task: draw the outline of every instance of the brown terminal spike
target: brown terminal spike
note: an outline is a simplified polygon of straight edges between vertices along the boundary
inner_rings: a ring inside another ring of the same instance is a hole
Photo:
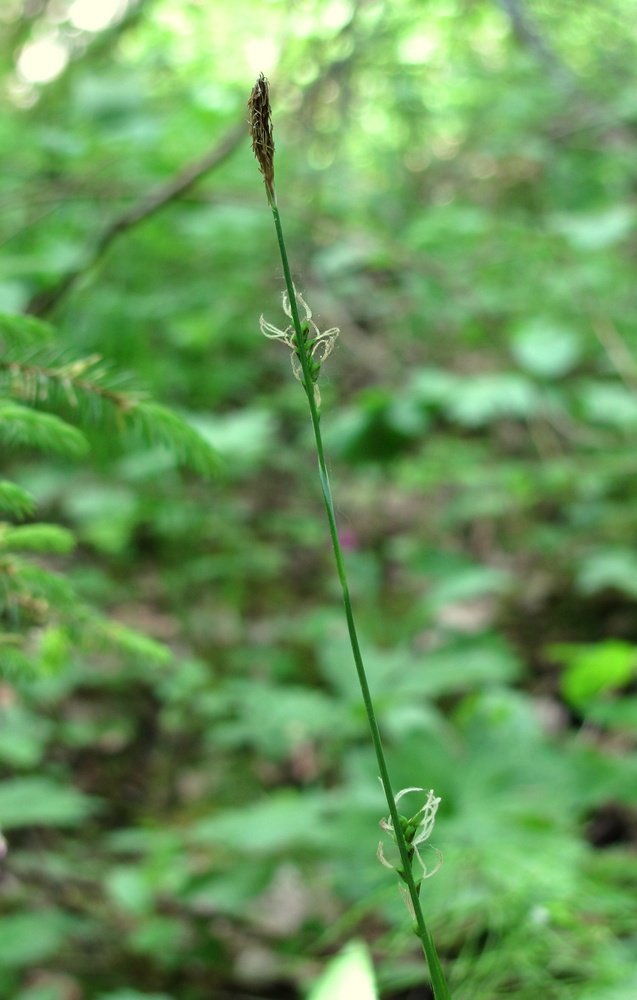
[[[274,168],[273,164],[274,152],[273,130],[268,81],[262,72],[253,87],[248,103],[250,136],[252,140],[253,151],[264,178],[268,199],[271,203],[275,202],[274,181]]]

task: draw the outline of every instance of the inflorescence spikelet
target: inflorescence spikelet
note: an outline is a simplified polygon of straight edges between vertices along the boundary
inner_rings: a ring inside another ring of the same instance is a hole
[[[273,163],[275,147],[273,137],[273,130],[271,108],[269,94],[269,82],[262,72],[252,90],[248,101],[249,117],[249,125],[253,151],[263,177],[269,202],[275,204],[274,175],[274,167]]]

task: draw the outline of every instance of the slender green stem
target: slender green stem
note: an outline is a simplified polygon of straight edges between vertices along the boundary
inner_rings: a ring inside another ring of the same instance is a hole
[[[413,907],[418,932],[431,977],[435,1000],[452,1000],[442,969],[435,946],[426,926],[414,877],[408,847],[404,837],[383,748],[381,738],[361,653],[349,592],[343,555],[337,528],[334,508],[326,465],[320,426],[320,417],[313,391],[313,385],[283,233],[280,215],[275,196],[267,198],[272,210],[296,338],[316,444],[321,485],[338,575],[340,581],[350,641],[364,704],[367,715],[381,780],[386,799],[401,860],[405,880]]]

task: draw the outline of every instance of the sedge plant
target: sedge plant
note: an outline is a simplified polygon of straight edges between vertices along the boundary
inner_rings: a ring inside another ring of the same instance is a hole
[[[314,435],[321,487],[338,576],[341,588],[350,642],[389,816],[381,821],[381,828],[388,833],[398,848],[400,859],[396,867],[386,860],[381,843],[378,853],[379,860],[399,876],[401,890],[413,921],[413,928],[421,942],[436,1000],[452,1000],[433,940],[427,929],[422,909],[420,894],[423,881],[438,869],[441,858],[433,872],[428,872],[417,847],[426,842],[432,830],[439,800],[431,790],[420,809],[409,819],[398,812],[398,803],[403,796],[412,792],[423,792],[422,788],[408,788],[394,793],[360,648],[327,470],[320,424],[321,402],[318,379],[321,366],[331,351],[339,331],[335,328],[321,333],[312,319],[312,312],[293,284],[275,189],[273,129],[268,80],[261,74],[255,84],[248,103],[250,131],[254,153],[264,180],[267,199],[273,217],[286,288],[283,294],[283,310],[292,323],[281,330],[261,317],[261,330],[267,337],[279,340],[291,350],[292,369],[306,392]]]

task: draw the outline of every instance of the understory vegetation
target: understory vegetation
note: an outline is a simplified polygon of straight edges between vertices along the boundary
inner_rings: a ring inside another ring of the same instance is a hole
[[[295,280],[320,330],[341,329],[321,376],[321,425],[364,659],[395,786],[432,788],[441,800],[431,841],[444,863],[422,886],[423,910],[455,1000],[633,1000],[637,987],[637,323],[635,317],[637,43],[632,2],[497,0],[209,0],[6,0],[0,11],[0,146],[0,443],[0,996],[16,1000],[372,1000],[430,1000],[426,969],[394,878],[376,860],[384,802],[360,696],[325,525],[306,401],[282,350],[260,336],[259,317],[282,327],[283,276],[247,133],[246,101],[258,72],[268,74],[276,106],[277,183]]]

